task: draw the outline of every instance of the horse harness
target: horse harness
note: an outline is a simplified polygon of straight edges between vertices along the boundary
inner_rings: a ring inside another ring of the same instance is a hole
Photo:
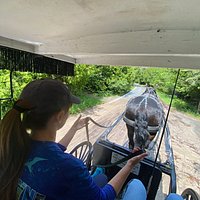
[[[156,135],[157,132],[160,128],[160,126],[149,126],[148,125],[147,130],[150,136],[151,135],[152,137],[152,135]],[[124,115],[123,119],[126,124],[132,127],[136,127],[136,124],[134,120],[131,120],[129,119]]]

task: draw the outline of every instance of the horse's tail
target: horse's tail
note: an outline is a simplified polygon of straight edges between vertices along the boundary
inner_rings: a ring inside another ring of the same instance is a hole
[[[144,146],[145,148],[145,144],[148,139],[149,135],[147,128],[148,128],[147,113],[145,112],[138,112],[138,110],[136,115],[135,122],[135,137],[134,135],[136,142],[136,144],[137,142],[139,146],[143,148]]]

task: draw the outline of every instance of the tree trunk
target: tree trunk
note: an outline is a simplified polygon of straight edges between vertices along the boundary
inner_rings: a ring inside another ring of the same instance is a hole
[[[197,113],[200,113],[200,102],[199,100],[197,111]]]

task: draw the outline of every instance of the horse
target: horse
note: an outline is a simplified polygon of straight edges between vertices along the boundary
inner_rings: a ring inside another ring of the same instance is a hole
[[[146,88],[145,92],[141,95],[136,97],[131,98],[128,102],[126,106],[125,113],[123,119],[125,121],[127,129],[129,142],[129,149],[133,149],[137,147],[141,149],[147,149],[150,143],[154,138],[161,127],[163,122],[164,114],[163,108],[158,98],[155,90],[151,87],[146,87]]]

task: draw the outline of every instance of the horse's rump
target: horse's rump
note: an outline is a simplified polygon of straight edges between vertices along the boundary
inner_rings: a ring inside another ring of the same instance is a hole
[[[134,146],[138,146],[141,148],[147,148],[147,141],[153,139],[153,135],[155,136],[160,127],[161,127],[164,113],[163,110],[162,106],[153,88],[147,88],[145,92],[145,93],[140,96],[135,97],[129,100],[127,104],[125,113],[124,120],[126,123],[128,132],[129,142],[129,146],[130,148],[134,148]]]

